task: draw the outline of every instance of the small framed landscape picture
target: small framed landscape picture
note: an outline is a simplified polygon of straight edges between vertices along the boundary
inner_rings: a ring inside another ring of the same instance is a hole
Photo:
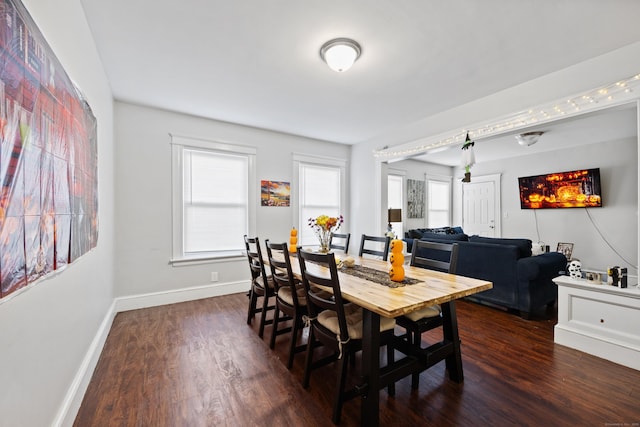
[[[559,241],[557,248],[557,252],[559,252],[565,255],[565,256],[568,261],[571,260],[572,253],[574,244],[572,243],[560,243]]]

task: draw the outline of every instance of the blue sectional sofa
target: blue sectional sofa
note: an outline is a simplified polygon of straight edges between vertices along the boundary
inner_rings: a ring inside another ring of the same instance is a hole
[[[508,239],[468,236],[463,233],[446,234],[425,232],[420,239],[448,243],[458,243],[459,248],[456,274],[486,280],[493,282],[493,288],[467,298],[476,302],[497,306],[516,311],[525,319],[546,306],[552,306],[557,301],[557,285],[551,280],[566,268],[567,260],[563,254],[555,252],[532,256],[532,241],[527,239]],[[423,256],[439,258],[445,254],[423,253]]]
[[[468,240],[461,227],[440,227],[438,228],[426,228],[412,229],[407,231],[403,240],[406,242],[407,248],[407,252],[411,254],[412,248],[413,240],[423,238],[427,239],[430,238],[450,240],[456,241],[463,240]]]

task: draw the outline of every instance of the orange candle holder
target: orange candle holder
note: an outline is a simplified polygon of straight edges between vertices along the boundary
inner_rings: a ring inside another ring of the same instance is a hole
[[[402,239],[395,239],[390,242],[391,253],[389,259],[391,266],[389,271],[390,279],[393,281],[400,282],[404,280],[405,276],[404,264],[403,243]]]
[[[297,251],[297,247],[298,237],[297,239],[298,232],[295,227],[293,227],[290,233],[289,247],[289,251],[292,253],[296,253]]]

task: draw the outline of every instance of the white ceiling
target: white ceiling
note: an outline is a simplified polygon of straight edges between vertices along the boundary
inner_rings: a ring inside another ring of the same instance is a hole
[[[226,121],[336,142],[352,144],[393,132],[431,115],[630,44],[640,40],[640,0],[460,0],[438,1],[412,0],[330,0],[311,2],[296,0],[180,0],[81,0],[114,94],[120,100]],[[352,69],[344,73],[333,72],[320,60],[319,49],[324,42],[335,37],[351,37],[361,44],[363,53]]]

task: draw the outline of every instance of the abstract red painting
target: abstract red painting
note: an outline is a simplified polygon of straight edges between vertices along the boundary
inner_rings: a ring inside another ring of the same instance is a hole
[[[7,296],[55,270],[59,270],[96,246],[98,235],[97,141],[96,120],[87,102],[68,76],[25,8],[18,0],[0,0],[0,298]]]

